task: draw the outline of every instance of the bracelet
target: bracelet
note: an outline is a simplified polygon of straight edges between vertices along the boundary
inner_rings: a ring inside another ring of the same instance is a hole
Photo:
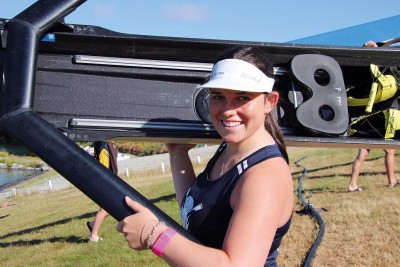
[[[152,250],[153,253],[160,257],[161,257],[167,245],[174,235],[177,233],[173,228],[169,227],[169,228],[162,232],[153,245]]]
[[[142,238],[143,236],[144,231],[147,225],[151,222],[157,222],[157,220],[148,220],[150,221],[146,222],[141,231],[140,240],[140,241],[143,245],[145,241],[146,240]],[[143,239],[143,244],[142,242]]]
[[[147,249],[151,249],[151,241],[156,230],[160,225],[165,225],[165,222],[161,221],[158,221],[153,227],[150,234],[147,237],[146,241]]]

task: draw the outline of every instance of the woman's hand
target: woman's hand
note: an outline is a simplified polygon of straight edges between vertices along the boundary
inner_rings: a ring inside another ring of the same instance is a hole
[[[148,236],[151,232],[153,227],[158,221],[156,217],[149,209],[134,201],[128,197],[125,197],[126,204],[136,213],[125,218],[119,222],[116,228],[118,232],[124,233],[125,238],[132,249],[138,250],[142,250],[147,249],[146,240]]]

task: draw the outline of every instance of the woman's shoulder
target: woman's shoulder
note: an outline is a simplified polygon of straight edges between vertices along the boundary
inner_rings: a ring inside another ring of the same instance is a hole
[[[246,176],[256,177],[260,176],[265,178],[270,177],[272,177],[268,179],[277,179],[278,177],[287,176],[291,176],[290,168],[284,158],[280,156],[273,156],[275,157],[270,157],[265,160],[260,161],[258,164],[256,164],[245,173],[243,174]]]
[[[278,207],[285,208],[287,200],[291,201],[293,190],[293,183],[291,173],[289,167],[283,158],[278,157],[265,161],[264,161],[249,169],[237,183],[233,192],[231,199],[233,208],[239,203],[243,201],[248,202],[263,203],[263,209],[268,209],[272,207]]]

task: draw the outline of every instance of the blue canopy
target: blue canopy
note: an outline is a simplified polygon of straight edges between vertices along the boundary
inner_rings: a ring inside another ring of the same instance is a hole
[[[345,46],[362,46],[366,41],[371,40],[377,42],[393,39],[400,36],[400,15],[395,16],[375,21],[346,28],[325,33],[303,38],[287,42],[287,43],[300,44],[334,45]]]

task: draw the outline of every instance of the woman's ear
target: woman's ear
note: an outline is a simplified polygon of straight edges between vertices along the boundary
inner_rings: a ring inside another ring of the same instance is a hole
[[[276,106],[278,102],[279,98],[279,93],[275,91],[273,91],[267,94],[266,93],[265,104],[265,113],[268,113],[272,111]]]

